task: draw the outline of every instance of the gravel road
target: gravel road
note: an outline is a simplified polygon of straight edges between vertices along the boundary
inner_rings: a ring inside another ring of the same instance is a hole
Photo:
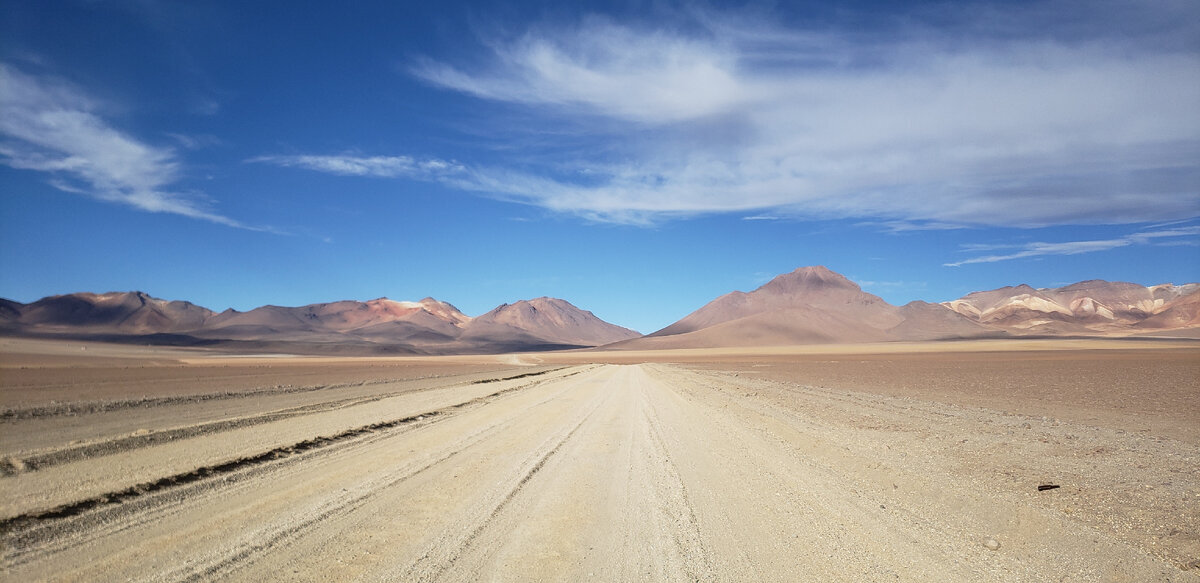
[[[968,581],[1200,581],[1200,451],[1194,443],[1091,425],[899,396],[832,389],[665,364],[553,366],[412,380],[386,380],[309,390],[252,391],[215,398],[149,399],[112,408],[47,406],[10,409],[0,423],[4,440],[1,513],[4,580],[139,581]]]

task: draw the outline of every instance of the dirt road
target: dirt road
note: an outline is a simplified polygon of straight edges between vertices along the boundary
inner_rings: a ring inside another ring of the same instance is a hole
[[[121,410],[71,412],[71,408],[12,410],[3,420],[4,441],[3,578],[10,581],[69,580],[206,581],[210,580],[519,581],[1200,581],[1200,452],[1194,443],[1083,424],[894,396],[836,390],[661,364],[534,367],[525,372],[388,382],[324,391],[262,393],[233,408],[229,400],[151,402]],[[103,435],[78,436],[79,416],[103,419]]]

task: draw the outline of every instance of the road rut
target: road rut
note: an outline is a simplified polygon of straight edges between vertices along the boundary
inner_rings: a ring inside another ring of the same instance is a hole
[[[1200,581],[1190,563],[1198,547],[1186,532],[1159,549],[1137,535],[1044,501],[1070,499],[1070,487],[1044,495],[1011,480],[992,480],[936,435],[953,433],[956,441],[1003,435],[1012,454],[990,469],[1003,476],[1029,446],[1019,432],[996,433],[997,426],[1014,421],[995,412],[903,399],[796,387],[661,364],[569,367],[532,376],[398,393],[276,417],[265,404],[255,413],[267,421],[228,427],[206,418],[206,431],[81,459],[66,457],[53,467],[0,478],[0,485],[23,495],[6,505],[3,565],[6,580],[285,581]],[[218,464],[227,459],[253,459],[139,493],[136,484]],[[1182,496],[1190,497],[1200,458],[1189,443],[1164,445],[1185,458]],[[1198,501],[1186,499],[1179,519],[1182,530],[1194,526]],[[105,502],[57,516],[47,509],[95,498]],[[36,490],[53,481],[52,494]]]

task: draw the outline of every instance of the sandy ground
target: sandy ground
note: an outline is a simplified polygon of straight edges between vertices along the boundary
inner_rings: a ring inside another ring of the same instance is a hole
[[[714,581],[1200,581],[1200,347],[1193,343],[982,343],[642,354],[582,353],[417,359],[234,357],[200,351],[5,341],[0,342],[0,514],[3,580],[27,580]]]

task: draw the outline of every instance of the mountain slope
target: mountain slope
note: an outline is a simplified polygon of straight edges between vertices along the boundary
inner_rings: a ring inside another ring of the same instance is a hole
[[[478,318],[470,318],[451,304],[428,298],[415,302],[381,298],[365,302],[342,301],[293,307],[267,305],[244,312],[230,309],[219,314],[187,302],[168,302],[140,292],[118,292],[103,294],[81,293],[47,297],[27,305],[7,300],[0,301],[0,330],[10,334],[45,336],[63,335],[114,341],[161,342],[204,345],[235,344],[249,348],[288,351],[369,351],[442,354],[517,351],[598,345],[639,336],[636,332],[609,324],[561,299],[541,298],[502,305]]]
[[[1090,280],[1062,287],[1037,289],[1024,285],[972,293],[943,305],[981,324],[998,329],[1025,334],[1122,334],[1144,331],[1178,329],[1200,326],[1196,309],[1200,302],[1200,284],[1144,286],[1132,283]]]
[[[464,337],[483,341],[505,341],[524,335],[541,339],[549,343],[576,346],[596,346],[633,338],[640,336],[637,332],[605,322],[588,311],[582,310],[564,300],[544,297],[502,305],[472,320],[468,326]]]
[[[820,266],[800,268],[777,277],[752,292],[731,291],[672,324],[647,336],[608,323],[564,300],[545,297],[502,305],[476,318],[468,317],[452,305],[428,297],[418,302],[389,300],[342,301],[294,307],[264,306],[245,312],[226,310],[220,314],[188,302],[159,300],[141,292],[80,293],[47,297],[27,305],[0,298],[0,331],[6,335],[59,336],[129,342],[234,346],[248,349],[298,352],[454,354],[459,353],[491,353],[611,345],[615,348],[638,349],[909,341],[1016,335],[1144,335],[1200,336],[1200,284],[1142,286],[1132,283],[1091,280],[1057,288],[1036,289],[1025,284],[974,293],[939,305],[917,301],[897,307],[865,291],[842,275]]]
[[[869,293],[843,276],[821,266],[801,268],[779,276],[752,292],[734,292],[721,296],[675,323],[640,340],[624,343],[621,347],[636,348],[747,346],[916,340],[983,336],[992,332],[943,306],[920,303],[898,308]]]
[[[15,329],[19,326],[18,322],[20,318],[23,304],[6,299],[0,298],[0,329]]]
[[[288,338],[332,341],[348,336],[355,338],[370,338],[379,341],[400,341],[418,338],[451,340],[461,334],[461,328],[471,320],[450,304],[427,298],[417,302],[399,302],[383,298],[365,302],[349,301],[315,304],[297,307],[264,306],[245,312],[228,310],[212,318],[198,334],[205,337],[229,337],[245,339]]]
[[[51,296],[20,307],[19,321],[21,325],[49,329],[79,329],[96,332],[131,334],[172,333],[192,330],[202,327],[214,314],[211,310],[183,301],[168,301],[155,298],[141,292],[111,292],[102,294],[84,293]]]
[[[900,320],[890,313],[891,306],[876,296],[862,292],[858,286],[843,276],[821,266],[800,268],[790,273],[781,275],[750,293],[735,291],[720,297],[664,329],[654,333],[650,336],[666,336],[691,332],[738,319],[779,310],[817,310],[845,320],[847,325],[857,328],[859,322],[871,327],[886,328],[898,324]]]

